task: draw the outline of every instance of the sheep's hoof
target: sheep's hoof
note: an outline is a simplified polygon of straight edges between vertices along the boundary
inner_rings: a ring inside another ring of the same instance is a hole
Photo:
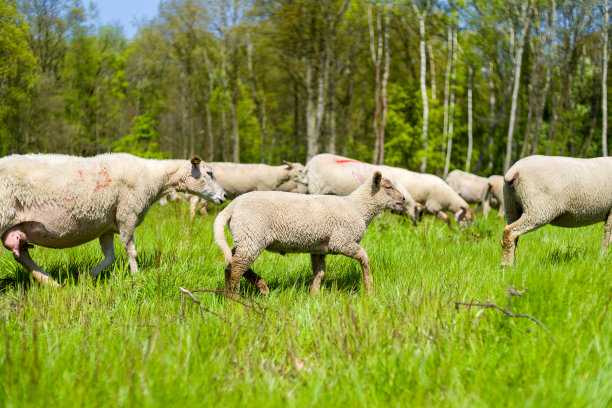
[[[257,282],[256,286],[259,290],[262,296],[268,296],[270,291],[266,284],[266,282],[262,279],[261,279]]]

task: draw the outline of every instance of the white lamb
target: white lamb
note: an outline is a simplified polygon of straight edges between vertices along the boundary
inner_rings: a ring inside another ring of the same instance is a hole
[[[482,194],[488,184],[488,179],[477,175],[460,170],[453,170],[448,175],[445,180],[448,185],[464,199],[467,203],[476,203],[480,204],[482,202],[483,194]]]
[[[133,236],[134,230],[143,220],[150,206],[171,190],[185,191],[200,195],[218,204],[225,202],[225,192],[213,178],[212,169],[197,156],[189,160],[157,160],[143,159],[127,154],[105,154],[89,158],[60,155],[30,154],[26,155],[13,155],[0,159],[0,193],[3,199],[0,203],[0,232],[4,246],[13,252],[14,257],[40,282],[58,285],[30,257],[28,250],[33,244],[53,248],[75,247],[98,237],[105,259],[89,273],[93,277],[114,261],[113,236],[118,233],[126,249],[131,272],[137,272],[136,252]]]
[[[263,295],[267,295],[269,290],[264,280],[249,268],[263,250],[283,253],[310,253],[314,277],[310,294],[317,294],[325,269],[325,254],[341,254],[358,260],[361,264],[364,281],[364,289],[368,290],[372,284],[367,253],[359,244],[371,220],[386,207],[398,210],[403,208],[405,199],[389,180],[383,178],[380,172],[375,172],[371,179],[348,196],[305,195],[282,192],[251,192],[238,197],[219,214],[214,223],[215,241],[223,253],[228,265],[225,270],[226,290],[238,292],[240,276],[244,277],[258,288]],[[225,239],[224,227],[228,223],[234,240],[235,248],[233,253]]]
[[[504,202],[507,221],[508,225],[504,228],[502,241],[503,251],[502,265],[513,265],[515,258],[515,249],[519,236],[548,224],[563,227],[579,227],[605,221],[602,250],[607,253],[612,229],[612,158],[607,157],[588,159],[542,156],[531,156],[520,160],[511,167],[504,177]]]

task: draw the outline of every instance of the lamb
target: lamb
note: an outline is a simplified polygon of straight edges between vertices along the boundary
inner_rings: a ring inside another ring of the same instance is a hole
[[[449,218],[444,212],[453,212],[455,221],[461,226],[465,226],[470,224],[474,219],[474,214],[467,202],[462,198],[445,182],[440,177],[430,174],[425,174],[413,172],[408,170],[394,167],[390,167],[391,174],[396,182],[405,188],[412,196],[418,202],[423,204],[426,212],[433,215],[446,223],[451,231],[455,231]]]
[[[482,193],[488,185],[488,179],[477,175],[459,170],[453,170],[448,175],[445,180],[448,185],[456,192],[468,203],[476,203],[480,204],[482,202],[483,194]]]
[[[421,215],[421,211],[422,207],[417,203],[404,187],[396,183],[387,166],[377,166],[340,156],[331,154],[320,154],[313,157],[307,164],[307,185],[309,194],[328,195],[348,195],[362,184],[377,171],[382,172],[383,176],[391,181],[402,194],[405,198],[405,207],[402,212],[410,218],[415,226],[417,225]]]
[[[488,181],[482,193],[483,199],[482,197],[483,213],[485,217],[487,217],[491,207],[499,207],[498,218],[503,218],[505,214],[503,196],[503,190],[504,180],[503,176],[493,175],[487,178]]]
[[[256,286],[264,296],[270,292],[264,280],[253,271],[250,267],[260,253],[265,250],[282,253],[310,253],[314,278],[310,294],[315,295],[319,292],[321,281],[325,271],[325,254],[341,254],[358,260],[362,267],[365,290],[369,290],[373,283],[370,273],[368,256],[364,248],[359,245],[371,220],[386,207],[398,210],[403,208],[405,199],[389,180],[382,177],[378,171],[373,174],[370,181],[363,184],[348,196],[301,195],[283,192],[251,192],[238,197],[217,216],[214,223],[214,235],[216,244],[221,250],[228,265],[225,269],[226,290],[237,292],[241,275]],[[224,228],[228,223],[236,246],[232,252],[225,239]]]
[[[127,154],[115,154],[105,154],[89,158],[41,154],[13,155],[0,159],[0,195],[5,198],[0,202],[0,233],[4,246],[13,252],[14,258],[21,264],[41,283],[59,286],[31,258],[28,251],[33,244],[51,248],[64,248],[77,246],[98,238],[104,255],[103,261],[88,273],[94,278],[114,261],[113,236],[118,233],[126,249],[131,272],[135,274],[138,270],[134,240],[134,230],[143,220],[150,206],[171,190],[185,191],[200,195],[219,205],[226,200],[225,193],[220,185],[214,180],[211,168],[197,156],[189,160],[159,160],[143,159]]]
[[[612,228],[612,158],[606,157],[589,159],[543,156],[531,156],[520,160],[511,167],[504,177],[504,185],[503,189],[505,210],[508,225],[504,228],[502,241],[503,251],[502,265],[512,265],[515,260],[515,251],[519,236],[548,224],[571,228],[585,226],[600,222],[605,222],[602,248],[604,253],[608,250]]]

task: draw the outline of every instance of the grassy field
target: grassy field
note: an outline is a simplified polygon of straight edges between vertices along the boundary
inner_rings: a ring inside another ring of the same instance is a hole
[[[308,255],[262,254],[253,266],[272,289],[269,298],[262,298],[243,279],[241,291],[267,307],[264,317],[214,293],[193,294],[215,316],[187,300],[183,317],[180,289],[223,289],[223,259],[212,238],[212,216],[189,223],[187,206],[174,203],[163,208],[156,206],[135,233],[141,272],[132,278],[118,239],[114,240],[118,259],[96,283],[78,274],[94,266],[102,257],[97,242],[66,250],[33,249],[33,258],[62,283],[60,290],[31,285],[28,276],[14,261],[10,252],[3,249],[0,258],[0,405],[9,407],[46,406],[297,406],[511,406],[612,406],[612,256],[600,256],[602,224],[576,230],[547,227],[522,237],[517,252],[517,267],[502,269],[500,238],[504,224],[491,215],[486,222],[480,217],[471,229],[453,235],[444,224],[429,217],[417,228],[390,213],[372,223],[362,243],[370,256],[376,292],[368,296],[362,292],[361,271],[357,261],[329,255],[320,297],[311,298],[308,290],[312,277]],[[455,309],[454,302],[490,301],[506,308],[507,289],[512,285],[529,291],[510,300],[513,312],[533,314],[550,330],[552,337],[528,318],[510,318],[496,310],[477,307]]]

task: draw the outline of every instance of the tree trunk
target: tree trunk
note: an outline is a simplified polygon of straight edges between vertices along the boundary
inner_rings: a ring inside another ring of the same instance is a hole
[[[316,147],[317,143],[316,136],[316,110],[315,87],[313,77],[313,73],[314,69],[312,63],[312,57],[308,55],[306,63],[306,85],[307,95],[306,108],[307,142],[307,160],[310,160],[316,153]]]
[[[473,143],[472,124],[473,126],[472,113],[473,109],[472,104],[472,84],[473,70],[471,66],[468,66],[468,128],[468,145],[466,162],[465,171],[468,172],[470,171],[471,161],[472,155]]]
[[[259,97],[257,92],[256,81],[254,74],[252,61],[253,47],[249,33],[248,31],[246,36],[247,42],[247,63],[251,87],[252,98],[255,105],[255,110],[260,129],[261,145],[261,162],[265,164],[266,152],[266,137],[265,116],[264,105]]]
[[[183,70],[181,70],[181,135],[183,142],[183,150],[182,155],[183,159],[188,158],[188,146],[187,123],[186,96],[186,91],[185,74]]]
[[[435,67],[434,62],[435,64],[433,49],[430,39],[427,43],[429,55],[430,72],[431,90],[431,96],[432,100],[436,100],[437,96],[436,95],[436,76]]]
[[[370,50],[375,69],[375,109],[373,121],[373,125],[375,137],[375,142],[373,162],[374,164],[378,164],[378,160],[380,147],[380,137],[378,129],[378,118],[380,114],[380,97],[379,99],[381,84],[381,63],[382,57],[383,39],[381,33],[382,28],[380,8],[377,4],[377,31],[376,35],[378,43],[378,48],[377,50],[374,44],[374,29],[372,19],[372,8],[370,4],[368,8],[368,17],[370,40]]]
[[[608,0],[604,0],[604,21],[603,32],[604,38],[602,67],[602,103],[601,101],[602,109],[602,154],[605,158],[608,154],[607,143],[607,77],[608,55],[607,51],[608,43],[608,29],[609,17]]]
[[[525,128],[525,132],[520,154],[519,158],[523,158],[526,156],[530,139],[532,126],[531,125],[535,102],[535,94],[536,86],[533,85],[536,80],[538,63],[536,53],[537,47],[535,43],[532,48],[532,64],[528,89],[529,98],[527,119]]]
[[[443,131],[442,143],[443,149],[443,155],[445,155],[446,149],[446,145],[445,145],[448,128],[448,116],[449,94],[449,90],[450,78],[452,62],[452,51],[453,47],[452,34],[452,29],[449,25],[448,30],[448,50],[447,63],[445,75],[444,100],[444,108]]]
[[[388,111],[387,94],[387,86],[389,77],[390,63],[389,27],[390,23],[389,11],[390,3],[386,3],[385,8],[384,25],[383,29],[384,41],[384,50],[385,60],[383,69],[382,92],[382,117],[379,132],[380,143],[379,144],[379,152],[378,165],[384,165],[385,152],[384,147],[387,116]]]
[[[524,0],[521,9],[521,34],[516,51],[516,55],[514,59],[514,79],[511,110],[510,115],[506,151],[506,157],[504,165],[504,173],[507,172],[510,167],[512,158],[512,146],[516,112],[518,101],[518,93],[520,82],[520,74],[524,44],[528,29],[528,9],[527,11],[528,0]]]
[[[455,82],[456,76],[457,46],[457,31],[455,27],[452,31],[452,68],[450,92],[450,109],[448,123],[448,136],[447,134],[448,141],[446,155],[446,159],[444,171],[444,179],[448,174],[450,165],[450,161],[452,152],[453,130],[453,122],[455,102]]]
[[[420,82],[423,110],[422,137],[423,135],[423,156],[420,168],[420,170],[423,174],[426,170],[426,167],[428,143],[427,135],[428,127],[428,117],[429,113],[428,100],[426,85],[426,64],[425,41],[425,19],[427,11],[425,10],[421,15],[415,3],[412,4],[419,21],[420,43]]]

